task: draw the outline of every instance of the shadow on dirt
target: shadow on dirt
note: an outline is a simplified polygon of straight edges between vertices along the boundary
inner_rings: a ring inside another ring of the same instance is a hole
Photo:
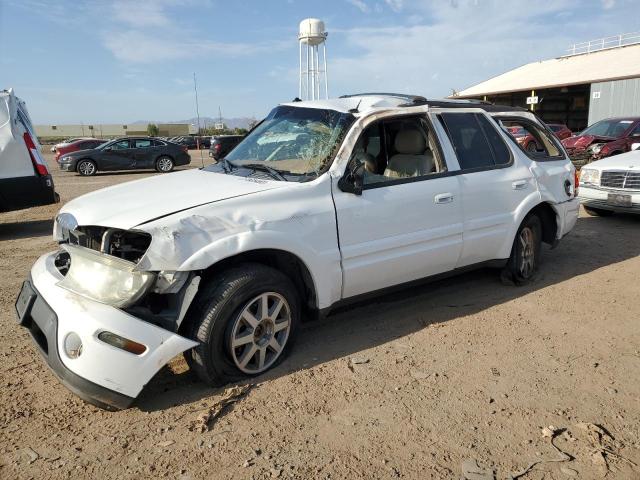
[[[51,218],[46,220],[39,220],[20,222],[4,223],[0,223],[0,241],[47,236],[48,235],[52,235],[53,227],[53,221]]]
[[[484,269],[437,281],[379,297],[333,314],[324,320],[303,324],[293,354],[272,371],[253,379],[254,382],[264,382],[295,371],[308,368],[362,351],[414,333],[430,325],[451,321],[463,316],[474,314],[530,293],[594,271],[602,267],[634,258],[640,254],[640,217],[618,215],[605,218],[588,217],[579,219],[575,229],[555,250],[544,248],[542,269],[533,283],[523,287],[505,286],[500,282],[497,270]],[[203,385],[188,371],[176,375],[166,368],[155,377],[136,403],[137,408],[146,411],[160,410],[176,405],[196,402],[220,391]]]

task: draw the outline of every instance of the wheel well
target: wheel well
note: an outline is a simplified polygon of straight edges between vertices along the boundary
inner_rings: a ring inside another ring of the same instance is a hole
[[[274,249],[258,249],[245,252],[226,258],[207,268],[203,273],[203,279],[207,279],[216,273],[242,263],[248,262],[264,264],[278,270],[286,275],[290,279],[297,290],[301,300],[301,304],[311,310],[317,309],[317,296],[312,277],[305,263],[298,257],[290,252]]]
[[[75,169],[77,171],[79,164],[84,161],[89,161],[95,165],[97,169],[97,163],[94,159],[87,157],[76,160]]]
[[[534,214],[537,215],[541,222],[542,226],[542,241],[549,244],[553,245],[556,239],[557,231],[557,220],[556,213],[549,203],[544,202],[538,205],[531,210],[528,215]]]
[[[167,157],[171,159],[171,160],[175,162],[174,157],[172,155],[168,154],[164,153],[166,154],[161,154],[157,156],[154,162],[155,164],[160,158]]]

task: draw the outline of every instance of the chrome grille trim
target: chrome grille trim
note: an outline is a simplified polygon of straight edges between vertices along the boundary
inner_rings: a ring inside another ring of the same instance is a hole
[[[600,182],[601,187],[628,190],[640,190],[640,171],[622,170],[606,170],[602,172]]]

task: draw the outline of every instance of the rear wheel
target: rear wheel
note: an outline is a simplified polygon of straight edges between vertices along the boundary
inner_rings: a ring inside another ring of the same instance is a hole
[[[279,363],[289,351],[294,339],[299,318],[299,301],[295,287],[285,275],[275,269],[259,264],[244,264],[223,272],[206,283],[199,293],[186,319],[188,336],[201,343],[196,348],[184,353],[188,364],[203,381],[214,386],[219,386],[263,373]]]
[[[171,172],[174,168],[174,163],[172,159],[170,157],[166,156],[161,156],[163,157],[159,157],[156,161],[156,169],[158,172],[165,173]]]
[[[592,216],[610,216],[614,214],[614,212],[609,210],[601,209],[597,208],[589,207],[583,205],[584,208],[586,212],[587,213]]]
[[[542,225],[538,215],[529,215],[522,223],[515,237],[510,257],[502,273],[503,280],[511,282],[517,285],[522,285],[531,281],[539,266],[541,259]]]
[[[95,162],[88,160],[84,160],[80,160],[77,165],[77,172],[82,176],[92,176],[97,172],[97,168]]]

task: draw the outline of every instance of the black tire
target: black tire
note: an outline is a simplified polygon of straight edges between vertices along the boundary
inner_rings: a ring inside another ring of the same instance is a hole
[[[95,175],[97,171],[97,167],[95,162],[91,160],[87,159],[82,159],[78,161],[76,167],[76,171],[82,176],[91,176]]]
[[[173,159],[170,157],[165,155],[160,157],[156,160],[155,168],[158,172],[163,173],[167,173],[173,171],[175,165]]]
[[[601,209],[597,208],[589,207],[583,205],[584,209],[586,213],[592,216],[610,216],[614,214],[614,212],[610,210]]]
[[[524,219],[516,234],[509,259],[502,272],[502,278],[505,283],[512,283],[518,285],[523,285],[529,283],[533,278],[538,269],[541,262],[542,224],[537,215],[531,214]],[[531,235],[531,241],[529,241],[529,235]]]
[[[212,386],[221,386],[231,382],[236,382],[248,377],[259,375],[279,364],[290,351],[296,334],[300,316],[298,293],[289,278],[277,270],[260,264],[246,263],[222,272],[209,280],[200,289],[185,319],[184,334],[201,343],[196,347],[184,353],[190,367],[202,381]],[[243,372],[234,361],[237,351],[231,352],[232,331],[245,307],[256,297],[267,292],[275,292],[287,301],[290,314],[290,327],[282,350],[265,370],[255,373]]]

